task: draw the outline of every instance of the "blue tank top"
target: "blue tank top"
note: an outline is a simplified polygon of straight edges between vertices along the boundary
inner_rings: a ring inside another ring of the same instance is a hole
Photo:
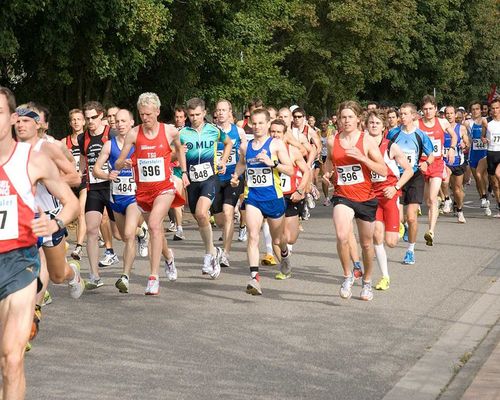
[[[471,127],[471,131],[470,134],[472,143],[471,144],[471,157],[475,159],[480,159],[486,156],[487,152],[487,144],[484,144],[481,139],[482,125],[477,124],[474,122]]]
[[[283,197],[279,174],[276,168],[272,168],[261,162],[256,159],[257,155],[264,151],[273,161],[277,159],[276,156],[271,156],[270,146],[273,139],[269,137],[261,148],[255,150],[251,147],[255,139],[249,140],[246,152],[246,179],[245,198],[257,201],[268,201]]]
[[[226,170],[225,174],[218,174],[220,181],[227,181],[231,179],[231,175],[234,173],[236,165],[239,160],[239,149],[241,142],[237,126],[235,124],[231,124],[231,128],[229,132],[223,132],[232,140],[233,146],[230,155],[226,164]],[[218,141],[217,150],[217,159],[219,160],[223,153],[224,147],[224,143]]]
[[[433,151],[433,145],[429,137],[424,132],[417,128],[410,133],[406,133],[400,125],[390,130],[386,136],[388,140],[398,144],[408,161],[414,172],[418,171],[419,160],[422,154],[429,156]],[[404,171],[403,168],[398,165],[401,175]]]
[[[120,172],[116,180],[111,182],[110,189],[112,195],[112,199],[122,196],[135,196],[136,186],[134,178],[132,169],[127,169],[123,168]],[[118,145],[116,137],[112,137],[110,141],[111,141],[111,146],[109,158],[108,162],[110,166],[110,170],[115,170],[115,164],[121,152],[121,150]],[[127,159],[131,158],[132,154],[134,153],[135,147],[132,148],[127,156]]]
[[[451,164],[446,161],[446,165],[450,167],[456,167],[462,165],[464,161],[464,156],[461,146],[460,148],[461,138],[460,130],[461,124],[457,123],[455,126],[454,130],[457,136],[457,142],[454,162]],[[451,145],[451,137],[448,132],[445,131],[444,148],[443,154],[446,158],[449,149]]]

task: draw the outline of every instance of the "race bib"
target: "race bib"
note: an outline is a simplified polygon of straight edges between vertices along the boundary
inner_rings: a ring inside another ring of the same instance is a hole
[[[6,196],[0,196],[0,240],[10,240],[19,238],[18,214],[18,210],[17,195],[8,195]]]
[[[261,168],[247,168],[247,187],[268,187],[273,185],[272,168],[268,167]]]
[[[236,165],[236,150],[233,148],[232,148],[226,164],[226,166],[232,165]],[[217,164],[219,164],[223,153],[223,150],[217,150]]]
[[[437,139],[431,139],[433,147],[433,152],[432,154],[436,157],[442,156],[440,155],[442,154],[441,147],[442,145],[441,140]]]
[[[80,172],[80,157],[78,154],[77,156],[73,156],[75,161],[76,167],[77,172]]]
[[[472,149],[475,150],[486,150],[486,144],[482,142],[483,141],[479,138],[480,139],[473,139],[472,144]]]
[[[160,182],[165,181],[165,172],[164,159],[161,157],[157,158],[139,159],[137,160],[138,166],[139,178],[139,182]]]
[[[91,184],[95,184],[105,182],[107,181],[105,179],[95,178],[93,174],[93,172],[94,166],[90,166],[89,169],[89,183]],[[108,164],[107,163],[102,166],[102,171],[104,172],[108,172],[109,170]]]
[[[361,165],[359,164],[355,164],[353,165],[349,165],[337,167],[337,173],[338,177],[337,182],[338,185],[352,185],[362,183],[365,181]]]
[[[378,174],[373,171],[371,171],[371,181],[375,183],[387,181],[387,177],[386,176],[382,176]]]
[[[206,162],[201,164],[195,165],[191,165],[189,169],[189,173],[190,179],[193,182],[201,182],[206,180],[214,174],[213,171],[211,164],[208,162]]]
[[[123,195],[127,196],[134,195],[136,191],[136,185],[135,181],[133,177],[127,177],[117,177],[112,183],[112,195]]]
[[[499,145],[500,143],[500,133],[492,133],[491,136],[491,144],[495,145]]]
[[[415,165],[416,161],[416,152],[413,150],[405,150],[407,151],[403,151],[405,156],[406,157],[408,162],[412,167]]]
[[[291,177],[288,175],[284,174],[280,174],[280,179],[281,185],[283,192],[287,192],[291,191]]]

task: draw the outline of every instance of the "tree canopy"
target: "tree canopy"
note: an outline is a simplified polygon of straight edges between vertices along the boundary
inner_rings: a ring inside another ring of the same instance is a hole
[[[299,104],[318,116],[330,113],[339,102],[346,99],[372,100],[398,104],[404,101],[415,101],[436,89],[439,101],[467,104],[470,99],[484,98],[492,84],[500,81],[499,7],[496,0],[263,0],[256,2],[237,0],[64,0],[5,0],[0,11],[0,83],[13,89],[20,100],[36,100],[49,106],[53,113],[65,118],[69,109],[80,106],[87,100],[99,100],[105,104],[133,107],[138,95],[145,90],[159,93],[167,117],[175,106],[194,96],[203,97],[210,106],[220,97],[230,99],[238,111],[253,97],[262,98],[266,104],[277,106]]]

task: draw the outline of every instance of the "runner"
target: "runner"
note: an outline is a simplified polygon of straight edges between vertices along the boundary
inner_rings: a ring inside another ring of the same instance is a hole
[[[449,186],[451,185],[456,206],[457,215],[459,223],[467,223],[463,211],[463,207],[465,194],[463,188],[463,179],[467,166],[464,155],[464,151],[469,148],[469,139],[466,127],[460,123],[456,123],[456,115],[454,106],[447,106],[445,109],[445,116],[458,137],[457,146],[456,145],[457,153],[453,163],[447,161],[446,165],[449,170],[448,178],[443,181],[442,189],[445,196],[443,210],[444,213],[450,213],[452,210],[453,202],[449,196]],[[446,156],[451,143],[451,136],[446,132],[445,137],[443,156]]]
[[[111,129],[117,130],[116,117],[116,116],[118,112],[120,109],[119,108],[115,106],[112,106],[108,108],[106,113],[107,121]]]
[[[320,127],[320,131],[321,149],[320,153],[321,171],[322,175],[324,175],[326,171],[326,161],[328,153],[328,147],[327,143],[328,137],[332,134],[329,128],[329,121],[330,120],[326,119],[321,122]],[[322,178],[321,183],[323,194],[325,198],[323,205],[326,206],[330,206],[331,204],[329,193],[330,182]]]
[[[212,227],[209,220],[209,210],[219,188],[219,180],[216,173],[225,174],[227,161],[230,155],[232,147],[232,141],[226,134],[213,125],[205,122],[206,109],[204,101],[198,98],[192,98],[187,103],[188,116],[192,127],[184,127],[180,132],[180,139],[182,144],[187,146],[186,159],[187,168],[186,173],[189,178],[190,184],[187,188],[189,207],[197,222],[200,234],[205,247],[205,252],[202,273],[210,275],[211,279],[216,279],[220,274],[220,259],[223,251],[213,245],[213,236]],[[222,142],[224,146],[221,156],[217,159],[217,148],[218,142]]]
[[[448,121],[436,117],[437,107],[436,102],[433,96],[425,95],[422,101],[422,105],[423,117],[414,123],[417,127],[428,135],[432,142],[434,159],[432,163],[432,167],[428,168],[423,172],[425,180],[424,194],[428,208],[428,229],[424,236],[427,246],[433,246],[435,229],[439,213],[438,206],[438,195],[442,182],[446,177],[447,172],[443,156],[443,150],[444,145],[445,131],[451,136],[451,142],[446,158],[449,163],[453,164],[455,159],[456,152],[457,136],[455,132]],[[426,161],[426,155],[422,160]]]
[[[418,128],[415,127],[414,121],[417,114],[417,110],[415,105],[411,103],[403,103],[400,108],[400,113],[401,125],[391,130],[387,135],[387,139],[397,144],[401,148],[413,170],[414,175],[405,185],[402,189],[402,200],[403,206],[407,206],[405,218],[407,223],[408,248],[403,259],[403,263],[410,265],[415,263],[415,257],[414,253],[418,229],[418,223],[417,214],[424,197],[424,179],[422,173],[434,162],[433,148],[433,144],[428,136]],[[429,157],[424,161],[420,161],[421,154],[425,154]],[[401,166],[400,173],[403,173]]]
[[[272,120],[270,128],[271,137],[275,139],[282,140],[285,145],[294,169],[294,174],[291,176],[280,172],[281,185],[285,201],[286,208],[285,212],[284,235],[289,252],[292,253],[292,247],[297,241],[299,234],[299,216],[304,204],[305,190],[311,179],[311,170],[307,165],[302,156],[299,150],[292,146],[288,145],[285,135],[287,128],[283,120]],[[280,263],[280,271],[274,278],[281,280],[288,279],[291,275],[291,265],[288,263]],[[274,245],[275,249],[274,252],[280,261],[280,246]],[[301,173],[301,178],[299,175],[299,170]]]
[[[398,111],[394,108],[390,108],[387,112],[387,129],[390,130],[398,126],[400,122],[399,119],[399,115]]]
[[[500,97],[492,101],[490,105],[492,117],[491,121],[488,122],[487,127],[486,134],[483,133],[482,139],[483,143],[487,143],[487,170],[494,193],[497,204],[497,214],[493,217],[500,218]]]
[[[337,251],[342,264],[344,279],[340,289],[340,297],[346,299],[351,298],[354,277],[351,271],[351,264],[349,240],[353,230],[353,219],[356,219],[363,259],[364,271],[360,299],[367,301],[373,300],[373,293],[371,285],[371,277],[374,254],[373,243],[374,224],[377,207],[377,201],[371,185],[371,170],[381,176],[386,176],[387,168],[376,143],[370,136],[361,131],[361,119],[363,111],[359,104],[353,101],[347,101],[340,104],[338,114],[342,128],[341,132],[327,139],[329,148],[327,172],[323,178],[329,180],[333,175],[335,184],[335,192],[332,198],[333,208],[333,220],[337,238]]]
[[[396,143],[390,141],[384,137],[386,122],[385,114],[377,110],[369,112],[366,124],[370,135],[378,145],[381,154],[387,167],[387,176],[383,177],[373,172],[371,174],[371,180],[376,197],[378,201],[374,233],[374,249],[378,264],[382,273],[382,277],[376,285],[374,289],[381,290],[387,290],[390,286],[390,278],[388,270],[388,264],[386,251],[384,245],[384,240],[388,247],[394,248],[398,242],[399,238],[399,197],[401,193],[401,189],[409,180],[413,175],[413,170],[403,152]],[[404,172],[401,175],[398,164]]]
[[[177,278],[177,271],[173,252],[169,247],[164,233],[163,222],[167,215],[170,208],[182,205],[185,201],[179,193],[181,185],[175,186],[170,166],[171,162],[172,147],[174,147],[182,171],[186,172],[186,166],[184,153],[179,140],[179,132],[174,126],[161,123],[157,120],[160,114],[161,101],[155,93],[147,92],[139,95],[137,107],[142,124],[133,128],[127,136],[119,157],[115,163],[115,169],[119,171],[124,168],[134,168],[134,175],[136,179],[136,196],[137,204],[146,221],[150,235],[151,250],[149,255],[150,263],[150,273],[144,295],[158,295],[160,287],[159,280],[159,270],[162,253],[165,258],[165,273],[168,280],[174,282]],[[134,145],[135,147],[132,159],[126,158]],[[190,185],[183,172],[184,186]]]
[[[281,262],[280,271],[291,271],[290,255],[284,235],[284,225],[285,203],[280,182],[279,174],[283,173],[291,176],[295,173],[284,142],[269,137],[270,119],[268,111],[264,109],[255,109],[250,117],[255,137],[249,142],[240,144],[240,158],[231,179],[231,184],[236,188],[239,184],[239,177],[246,170],[246,178],[245,201],[246,205],[248,234],[247,251],[251,277],[246,287],[246,293],[254,295],[261,295],[262,291],[260,283],[259,266],[259,241],[261,226],[266,217],[274,243],[280,248]]]
[[[78,216],[78,201],[74,200],[69,186],[61,181],[54,163],[44,153],[34,153],[30,151],[31,146],[26,143],[16,143],[12,135],[12,127],[17,121],[15,98],[11,91],[4,87],[0,87],[0,216],[4,216],[0,227],[0,262],[2,272],[0,278],[0,323],[2,327],[0,334],[0,353],[3,385],[2,389],[3,399],[24,399],[26,390],[24,367],[24,351],[30,335],[37,288],[36,282],[40,267],[40,259],[36,248],[37,236],[50,236],[57,233],[60,229]],[[34,194],[37,182],[42,183],[54,196],[67,205],[59,215],[59,221],[49,220],[43,210],[35,221],[35,201]],[[22,119],[32,119],[38,115],[28,113]]]
[[[230,267],[229,259],[234,231],[234,221],[235,207],[242,192],[243,194],[244,182],[241,178],[239,187],[232,187],[230,181],[235,169],[236,165],[239,160],[239,148],[241,143],[246,143],[246,138],[244,130],[229,122],[232,111],[232,105],[228,100],[222,99],[216,103],[216,110],[218,125],[219,129],[231,140],[232,144],[231,152],[226,164],[225,174],[219,173],[218,176],[220,182],[215,197],[212,208],[217,224],[223,227],[223,249],[220,262],[222,267]],[[224,151],[225,144],[218,141],[217,154],[217,162],[219,163]]]
[[[124,144],[126,137],[130,132],[134,124],[133,115],[129,110],[121,109],[115,115],[115,125],[119,134],[112,138],[105,143],[95,164],[93,171],[94,178],[109,180],[111,185],[110,206],[113,211],[115,222],[125,245],[123,256],[123,267],[122,274],[115,284],[115,287],[122,293],[128,293],[129,289],[130,272],[134,261],[136,252],[135,239],[138,230],[141,231],[138,227],[141,223],[141,213],[138,208],[135,195],[136,187],[132,169],[122,169],[119,173],[115,168],[115,163],[119,156]],[[102,166],[109,162],[109,166],[110,172],[104,172]],[[134,151],[133,147],[125,158],[130,159]]]

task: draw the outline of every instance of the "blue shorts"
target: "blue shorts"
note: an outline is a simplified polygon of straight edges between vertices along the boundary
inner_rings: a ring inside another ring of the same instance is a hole
[[[471,150],[469,154],[469,164],[471,168],[477,168],[479,161],[485,157],[486,157],[486,151],[482,150],[478,150],[478,151]]]
[[[286,207],[285,200],[282,196],[282,198],[278,198],[270,200],[264,201],[260,200],[260,201],[254,199],[246,198],[245,203],[259,209],[264,217],[264,218],[268,218],[275,219],[282,217],[285,213]]]
[[[136,202],[136,197],[134,196],[112,196],[112,198],[109,204],[113,212],[118,213],[124,215],[126,214],[126,210],[129,205]]]
[[[0,253],[0,300],[2,300],[9,296],[9,295],[26,287],[38,277],[40,269],[40,260],[38,251],[35,246],[25,248],[17,249],[4,253]]]

